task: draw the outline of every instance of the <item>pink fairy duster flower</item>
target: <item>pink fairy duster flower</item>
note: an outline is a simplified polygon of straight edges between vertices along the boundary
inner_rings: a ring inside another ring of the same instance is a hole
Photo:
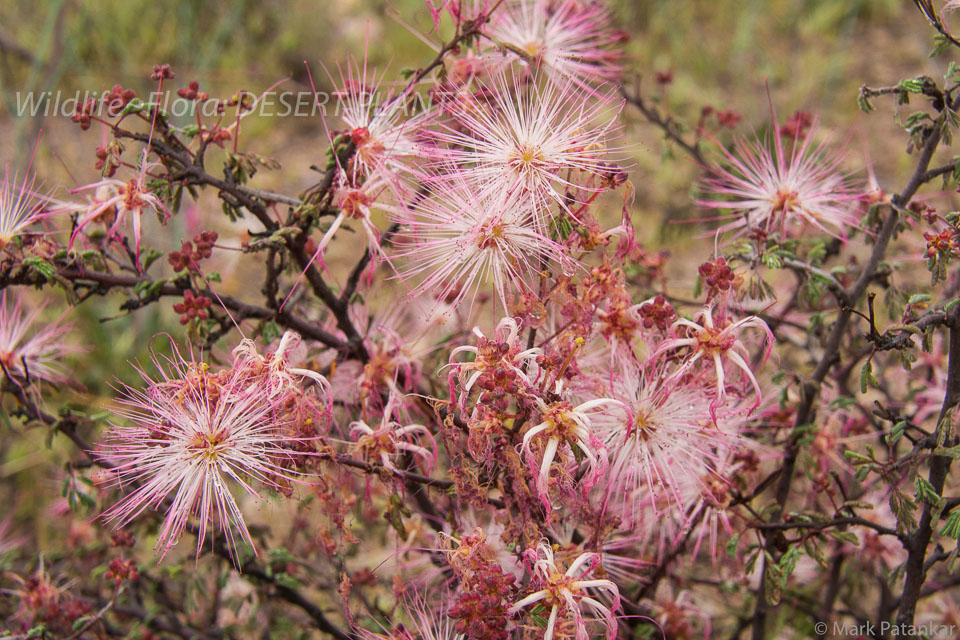
[[[393,241],[397,249],[390,254],[393,259],[403,261],[396,265],[398,277],[405,282],[419,280],[409,294],[415,297],[427,292],[458,307],[468,297],[472,304],[482,284],[491,283],[503,308],[506,309],[509,296],[515,292],[534,291],[536,275],[547,265],[568,268],[572,261],[561,246],[544,234],[536,223],[533,208],[514,190],[489,190],[482,192],[464,180],[460,174],[455,174],[445,181],[434,185],[434,195],[417,203],[398,220],[404,228]]]
[[[536,376],[531,375],[531,366],[535,367],[536,358],[543,353],[542,349],[535,347],[525,350],[520,344],[519,337],[520,329],[515,319],[506,316],[499,321],[492,337],[488,339],[478,327],[474,327],[473,332],[477,337],[477,346],[464,345],[454,348],[450,355],[451,372],[450,377],[451,397],[455,396],[454,381],[458,377],[460,386],[459,404],[466,408],[466,400],[474,386],[489,392],[501,387],[505,392],[517,393],[526,387],[532,386]],[[472,360],[460,363],[456,358],[461,354],[472,354]]]
[[[324,254],[329,244],[345,222],[356,221],[362,229],[366,240],[366,248],[371,257],[370,264],[370,273],[377,267],[381,260],[388,259],[382,247],[380,230],[372,218],[374,208],[384,208],[383,204],[378,202],[387,190],[400,192],[404,191],[398,184],[396,177],[389,175],[384,169],[378,169],[368,176],[357,176],[352,180],[341,174],[334,192],[335,204],[339,212],[324,233],[307,265],[300,274],[281,306],[281,311],[304,277],[309,266],[318,260],[320,266],[325,268]]]
[[[709,175],[702,183],[704,192],[721,197],[697,199],[697,204],[710,209],[730,209],[736,219],[720,227],[721,232],[736,230],[738,234],[757,229],[767,233],[778,231],[785,238],[811,226],[840,240],[846,239],[848,230],[860,224],[857,203],[862,191],[840,167],[845,157],[843,153],[828,149],[826,145],[814,143],[815,124],[806,138],[792,140],[789,152],[785,150],[781,127],[773,113],[772,151],[767,141],[759,139],[738,139],[732,152],[721,146],[726,164],[708,167]]]
[[[500,72],[492,75],[488,89],[490,96],[488,106],[463,101],[455,102],[448,109],[460,126],[445,128],[434,133],[435,138],[449,146],[437,152],[444,160],[454,162],[464,179],[483,191],[510,192],[517,190],[534,205],[540,230],[546,228],[543,210],[556,203],[573,215],[576,208],[568,202],[567,192],[573,190],[602,191],[602,186],[588,187],[588,178],[609,173],[608,142],[615,130],[619,106],[609,94],[588,95],[586,91],[570,84],[540,83],[534,78],[526,83],[514,72]]]
[[[65,355],[78,349],[64,343],[64,337],[72,328],[68,325],[61,324],[63,318],[39,327],[38,318],[44,307],[42,305],[25,314],[21,297],[15,295],[12,305],[7,304],[7,291],[0,293],[0,362],[3,366],[4,376],[12,377],[17,384],[32,381],[65,382],[68,378],[61,365],[61,361]]]
[[[674,595],[672,585],[666,584],[651,604],[657,625],[665,637],[689,640],[698,636],[698,630],[702,629],[703,633],[702,637],[706,640],[711,637],[711,621],[710,616],[696,605],[689,591],[683,590]]]
[[[742,461],[735,456],[733,450],[727,450],[702,477],[683,478],[680,491],[683,503],[687,508],[686,513],[678,517],[676,513],[667,516],[674,522],[672,534],[678,538],[688,534],[693,543],[690,553],[692,562],[697,558],[704,543],[709,547],[711,563],[716,564],[718,556],[718,546],[721,534],[732,536],[734,532],[730,507],[733,500],[735,486],[734,477],[741,471]],[[688,532],[691,521],[696,529],[692,532]],[[677,540],[671,540],[675,545]]]
[[[602,442],[595,434],[593,428],[593,418],[596,409],[625,406],[621,401],[608,398],[599,398],[587,401],[575,406],[563,399],[548,403],[536,395],[533,399],[540,413],[540,422],[528,430],[523,437],[521,448],[536,478],[536,489],[546,508],[550,507],[548,492],[551,468],[562,444],[566,444],[572,448],[576,447],[586,458],[588,469],[584,482],[584,490],[593,486],[606,467],[607,452]],[[546,438],[541,460],[537,463],[531,445],[535,438]],[[557,396],[561,394],[558,382]]]
[[[370,358],[364,365],[361,386],[363,393],[377,399],[384,390],[401,395],[416,388],[422,374],[424,357],[437,348],[436,325],[433,318],[425,317],[420,308],[420,300],[399,299],[388,305],[388,311],[371,314],[361,305],[354,305],[350,310],[356,324],[364,338],[364,343]]]
[[[352,183],[356,183],[358,177],[368,175],[380,169],[394,176],[412,171],[414,161],[423,154],[426,145],[418,138],[418,134],[434,117],[433,110],[424,110],[408,118],[411,107],[406,100],[406,94],[380,93],[382,77],[376,79],[376,73],[368,74],[367,62],[365,57],[361,68],[356,62],[347,62],[346,73],[340,68],[340,87],[336,94],[338,115],[347,127],[346,134],[356,149],[348,171]]]
[[[412,597],[412,603],[404,603],[403,607],[410,624],[399,625],[393,633],[379,633],[360,628],[353,629],[362,640],[466,640],[466,635],[456,632],[455,622],[447,612],[437,609],[431,609],[423,595],[418,593]]]
[[[600,545],[601,561],[604,572],[619,585],[634,584],[642,580],[643,572],[651,567],[651,563],[641,557],[644,540],[634,535],[615,534],[602,540]],[[575,535],[579,535],[578,528],[582,524],[574,518],[552,520],[549,532],[550,537],[562,545],[558,551],[564,558],[577,555],[580,545],[573,542]]]
[[[681,377],[691,370],[699,360],[711,361],[715,369],[717,395],[710,404],[711,415],[715,418],[717,409],[728,393],[728,378],[725,368],[725,361],[733,364],[749,382],[758,398],[750,411],[759,406],[762,396],[760,385],[749,363],[750,352],[741,339],[741,332],[751,328],[759,330],[763,335],[765,347],[764,363],[773,349],[774,336],[767,324],[757,316],[749,316],[734,322],[724,314],[719,315],[715,321],[713,312],[714,306],[707,304],[698,316],[700,323],[682,317],[672,324],[673,337],[662,342],[653,355],[654,358],[688,347],[691,353],[683,358],[673,376]]]
[[[616,64],[621,54],[612,47],[623,41],[623,35],[612,29],[609,11],[603,3],[574,0],[520,0],[506,10],[495,13],[485,33],[495,42],[531,63],[532,67],[543,70],[551,80],[558,83],[571,82],[584,86],[602,81],[617,80],[622,68]]]
[[[609,453],[609,466],[601,481],[605,503],[621,517],[627,527],[635,526],[646,503],[652,504],[656,513],[659,500],[685,507],[683,489],[691,478],[699,479],[706,476],[722,454],[734,446],[736,440],[714,426],[710,408],[710,397],[700,384],[690,381],[669,380],[660,368],[627,366],[615,377],[611,395],[627,405],[628,420],[612,415],[600,415],[594,422],[596,433]]]
[[[458,516],[456,531],[460,532],[460,538],[446,532],[438,533],[440,545],[451,549],[450,553],[454,553],[456,548],[460,548],[462,553],[467,553],[470,541],[482,543],[484,552],[489,556],[486,560],[496,565],[498,569],[512,576],[518,580],[523,576],[524,570],[517,551],[508,546],[508,542],[505,538],[506,526],[498,518],[495,509],[480,509],[473,507],[466,507]],[[449,523],[445,523],[445,529],[453,529]]]
[[[436,443],[431,433],[425,426],[418,424],[403,425],[394,419],[394,415],[398,411],[401,400],[396,394],[391,394],[383,413],[380,424],[375,428],[360,420],[352,422],[350,426],[350,435],[354,439],[353,448],[357,455],[369,462],[379,463],[394,473],[401,472],[394,463],[394,458],[404,452],[408,452],[422,461],[427,472],[435,468],[438,456]],[[418,443],[423,440],[429,441],[429,447]]]
[[[165,510],[165,516],[155,548],[162,558],[177,544],[190,519],[198,520],[197,557],[206,538],[208,525],[216,520],[239,567],[238,542],[246,542],[257,553],[231,486],[259,499],[254,482],[278,490],[299,479],[286,468],[295,452],[284,446],[297,442],[280,434],[281,426],[272,417],[273,405],[268,387],[251,386],[249,377],[241,368],[212,372],[205,363],[185,359],[175,350],[166,367],[155,357],[159,378],[155,380],[144,371],[139,372],[147,384],[145,391],[125,385],[115,414],[131,422],[130,426],[113,425],[97,455],[110,465],[114,485],[132,484],[133,490],[100,516],[122,528],[149,508]]]
[[[77,237],[84,228],[92,222],[100,220],[107,226],[107,239],[118,240],[122,237],[121,229],[125,229],[127,218],[131,217],[137,267],[140,268],[140,253],[142,241],[142,216],[145,210],[153,210],[165,222],[171,215],[159,197],[150,191],[145,182],[145,171],[126,182],[118,179],[108,178],[74,189],[70,193],[90,192],[87,205],[71,205],[70,210],[79,211],[79,218],[69,241],[68,249],[72,251]]]
[[[585,579],[599,565],[600,555],[596,553],[585,553],[577,557],[566,570],[556,562],[553,548],[545,541],[541,541],[535,549],[528,549],[524,554],[533,582],[533,588],[540,588],[517,602],[509,609],[512,615],[527,607],[541,602],[551,608],[542,640],[552,640],[559,624],[564,627],[564,623],[572,624],[576,640],[588,640],[587,620],[596,619],[591,615],[585,616],[584,612],[599,614],[599,619],[606,625],[606,639],[611,640],[616,637],[617,625],[615,612],[619,605],[619,590],[614,582],[603,579]],[[614,602],[613,610],[594,598],[594,592],[606,592]]]
[[[46,209],[50,198],[37,194],[35,190],[35,176],[26,174],[18,186],[16,174],[11,180],[9,166],[5,172],[4,178],[0,186],[0,251],[15,237],[22,235],[28,227],[48,216]]]

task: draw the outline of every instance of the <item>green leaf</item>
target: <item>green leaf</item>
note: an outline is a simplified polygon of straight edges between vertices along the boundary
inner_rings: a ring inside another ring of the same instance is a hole
[[[924,83],[923,78],[914,78],[910,79],[903,79],[897,84],[901,92],[920,93],[922,90]]]
[[[885,439],[888,445],[893,445],[903,436],[906,425],[906,421],[899,421],[894,426],[890,433],[885,436]]]
[[[151,247],[147,249],[146,256],[142,259],[143,269],[145,271],[158,259],[164,255],[164,254]]]
[[[279,573],[274,576],[275,582],[279,585],[291,589],[298,589],[302,587],[302,584],[295,578],[286,573]]]
[[[867,359],[861,370],[860,381],[861,393],[866,393],[869,385],[875,388],[879,388],[879,383],[873,375],[872,361]]]
[[[948,536],[952,538],[960,540],[960,509],[954,508],[947,517],[946,523],[940,532],[941,535]]]
[[[891,510],[897,518],[897,529],[898,533],[906,533],[915,530],[917,525],[913,514],[917,508],[915,502],[895,488],[890,497],[889,502]]]
[[[858,452],[850,450],[845,450],[843,454],[845,458],[846,458],[852,461],[856,464],[856,461],[867,462],[873,462],[872,458],[868,456]]]
[[[830,530],[827,534],[832,538],[841,542],[849,543],[858,547],[859,540],[853,532],[848,531]]]
[[[811,247],[807,254],[807,259],[809,263],[815,266],[819,265],[825,257],[827,252],[827,246],[825,242],[821,241],[816,243],[813,247]]]
[[[737,551],[740,533],[735,533],[726,544],[726,553],[729,558],[735,558]]]
[[[120,115],[124,116],[135,113],[139,113],[150,106],[153,106],[151,102],[149,105],[138,98],[134,98],[125,106]]]
[[[268,344],[279,337],[282,333],[281,329],[277,323],[273,321],[268,321],[263,324],[261,335],[264,341]]]
[[[951,40],[942,34],[939,33],[934,35],[934,47],[928,54],[930,58],[940,55],[948,50],[951,46]]]
[[[276,547],[271,549],[268,554],[270,563],[280,563],[284,564],[289,563],[296,563],[297,561],[296,557],[284,547]]]
[[[784,583],[786,578],[779,566],[772,562],[768,559],[765,571],[764,590],[764,596],[767,603],[771,606],[777,606],[782,598]]]
[[[782,586],[786,588],[786,578],[793,573],[798,559],[800,555],[800,548],[795,546],[789,548],[787,552],[780,558],[779,566],[783,574],[782,581]]]
[[[46,262],[39,257],[33,256],[23,260],[22,264],[29,266],[33,268],[47,279],[53,278],[56,274],[56,270],[54,266]]]
[[[960,445],[949,447],[938,447],[933,450],[934,455],[942,456],[947,457],[954,459],[960,459]]]

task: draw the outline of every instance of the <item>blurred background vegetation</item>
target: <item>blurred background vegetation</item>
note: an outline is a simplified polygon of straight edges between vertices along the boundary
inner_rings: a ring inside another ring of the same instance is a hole
[[[118,83],[145,95],[156,87],[149,77],[153,64],[169,62],[177,74],[174,89],[196,79],[211,96],[230,96],[239,89],[258,92],[283,79],[282,89],[308,90],[304,63],[309,64],[320,91],[330,88],[324,66],[336,76],[336,66],[352,54],[383,70],[389,64],[388,79],[399,77],[400,68],[424,65],[434,55],[417,34],[430,31],[429,11],[421,0],[238,0],[216,3],[199,0],[49,0],[22,2],[0,1],[0,163],[22,171],[42,130],[34,164],[48,188],[67,188],[96,180],[94,149],[102,140],[96,125],[84,133],[66,117],[16,117],[17,94],[30,91],[101,92]],[[764,128],[770,117],[766,86],[781,121],[800,108],[818,115],[828,136],[849,147],[851,170],[865,166],[867,147],[882,185],[895,192],[912,160],[902,152],[907,142],[890,116],[891,102],[878,102],[879,112],[869,116],[858,113],[856,98],[860,84],[882,85],[922,74],[941,77],[947,60],[928,58],[932,32],[909,2],[898,0],[612,0],[616,24],[630,35],[627,84],[662,100],[661,107],[693,126],[704,104],[744,114],[738,132]],[[678,240],[694,232],[692,226],[663,223],[695,216],[689,193],[699,169],[626,107],[624,139],[632,159],[631,178],[637,189],[634,217],[640,239],[649,246],[683,252]],[[101,321],[117,314],[121,298],[116,296],[83,305],[73,314],[78,342],[87,345],[96,356],[83,356],[78,382],[86,386],[91,406],[112,395],[110,380],[135,381],[136,374],[126,361],[147,358],[148,337],[177,324],[169,304],[152,305],[133,316]],[[246,149],[280,161],[283,168],[257,176],[256,185],[295,194],[316,181],[310,165],[323,163],[325,129],[317,118],[252,118],[242,132]],[[68,449],[44,454],[41,436],[0,447],[0,480],[14,476],[22,511],[44,538],[43,519],[31,517],[59,492],[59,479],[44,480],[33,471],[51,455],[66,460]],[[193,231],[178,215],[164,231],[163,247]],[[651,80],[656,71],[671,71],[674,79],[665,94]],[[219,206],[213,197],[200,204],[219,220]],[[51,316],[61,313],[65,305],[55,301],[47,308]],[[687,270],[676,284],[692,283],[693,273]],[[236,274],[223,285],[234,288],[241,281]],[[400,25],[390,15],[399,15],[410,28]],[[438,42],[437,33],[424,38]]]

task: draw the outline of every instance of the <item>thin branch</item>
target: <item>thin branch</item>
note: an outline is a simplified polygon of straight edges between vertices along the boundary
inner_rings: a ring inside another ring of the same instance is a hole
[[[924,563],[933,530],[934,506],[925,501],[917,529],[906,545],[908,552],[903,591],[897,617],[897,625],[912,625],[916,608],[926,576],[927,568]],[[943,403],[937,422],[936,442],[942,441],[951,428],[949,417],[950,413],[960,402],[960,307],[956,307],[950,314],[950,331],[946,389]],[[952,460],[947,456],[935,456],[931,458],[927,481],[938,495],[942,494]],[[946,442],[946,446],[952,446],[955,437]]]
[[[689,142],[683,137],[678,124],[671,116],[662,114],[658,108],[644,100],[638,85],[633,93],[628,92],[625,87],[621,87],[621,94],[627,102],[637,108],[647,121],[662,130],[666,137],[675,143],[701,166],[706,166],[707,162],[700,146],[699,141]]]

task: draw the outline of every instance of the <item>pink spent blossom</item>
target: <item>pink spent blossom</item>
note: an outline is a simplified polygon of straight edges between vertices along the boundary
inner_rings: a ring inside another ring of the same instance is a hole
[[[613,581],[602,579],[584,579],[599,565],[600,555],[596,553],[585,553],[577,557],[566,570],[556,562],[553,549],[549,543],[542,541],[533,549],[528,549],[524,554],[535,587],[539,588],[514,604],[509,611],[514,614],[527,607],[541,602],[550,609],[543,640],[552,640],[559,624],[570,623],[575,627],[575,640],[588,640],[587,620],[597,619],[605,623],[607,640],[611,640],[616,637],[617,625],[615,612],[619,607],[619,590]],[[613,599],[613,610],[601,603],[593,595],[596,591],[605,592]],[[584,615],[585,611],[591,614],[599,614],[599,618]]]
[[[4,575],[17,583],[18,588],[10,589],[0,589],[0,595],[11,596],[19,600],[17,609],[8,622],[16,623],[25,631],[32,625],[39,622],[55,625],[72,622],[68,613],[85,613],[84,607],[70,607],[75,601],[71,591],[78,581],[61,575],[53,578],[46,569],[43,555],[41,553],[36,571],[26,578],[8,572]]]
[[[698,361],[713,361],[716,379],[716,395],[710,405],[711,416],[716,417],[716,410],[724,400],[728,392],[729,377],[726,372],[725,363],[731,363],[748,380],[758,398],[750,411],[759,406],[762,396],[760,386],[749,362],[751,357],[749,351],[741,339],[741,333],[747,329],[758,329],[762,334],[765,347],[763,362],[768,358],[773,348],[774,336],[767,324],[757,316],[749,316],[734,322],[723,313],[715,320],[713,314],[714,307],[710,303],[698,314],[699,322],[682,318],[675,321],[672,326],[673,337],[662,342],[653,355],[654,358],[682,349],[690,348],[689,355],[684,356],[673,376],[681,377],[692,370]]]
[[[599,550],[604,573],[620,585],[629,585],[643,580],[643,575],[651,568],[651,562],[643,557],[644,540],[631,533],[616,533],[601,540]],[[560,547],[557,551],[565,557],[576,554],[583,544],[574,543],[574,538],[578,536],[580,523],[574,518],[553,519],[549,531],[550,539],[556,540]]]
[[[403,425],[394,419],[394,415],[398,411],[401,400],[396,394],[391,394],[384,411],[379,425],[372,427],[362,420],[355,421],[350,424],[350,434],[354,439],[353,448],[357,455],[369,462],[382,464],[386,468],[395,473],[400,471],[394,463],[394,458],[404,452],[408,452],[421,460],[427,472],[436,467],[438,456],[436,443],[428,428],[419,424]],[[421,440],[429,441],[429,446],[422,446]]]
[[[289,330],[284,332],[276,349],[267,356],[261,356],[252,340],[244,339],[233,351],[235,366],[250,378],[252,386],[262,385],[260,392],[265,391],[268,398],[273,398],[291,386],[299,385],[301,378],[307,378],[313,381],[321,390],[329,395],[330,383],[323,375],[308,369],[291,366],[291,361],[301,345],[301,336],[295,332]],[[251,388],[251,392],[256,390]]]
[[[562,445],[566,444],[572,448],[576,447],[585,456],[588,467],[584,488],[591,488],[606,468],[607,451],[602,442],[595,434],[593,428],[593,417],[598,409],[609,407],[623,408],[623,402],[608,398],[591,399],[576,406],[562,399],[548,404],[537,395],[533,399],[539,409],[541,422],[530,428],[524,435],[521,448],[536,478],[536,488],[539,496],[549,510],[550,505],[548,491],[551,468]],[[546,438],[541,460],[537,463],[531,445],[535,438]]]
[[[531,373],[531,366],[535,367],[536,358],[543,353],[542,349],[535,347],[524,349],[519,342],[520,327],[514,318],[506,317],[499,321],[492,337],[486,337],[479,327],[474,327],[473,332],[477,337],[477,346],[464,345],[454,348],[449,356],[452,368],[450,376],[451,397],[455,396],[454,379],[459,378],[460,389],[459,402],[462,407],[466,407],[466,400],[474,386],[479,384],[482,388],[485,380],[506,385],[513,383],[518,391],[525,387],[531,387],[535,378]],[[472,354],[472,360],[465,362],[459,362],[455,359],[461,354]]]
[[[732,152],[721,146],[726,163],[708,167],[709,175],[702,183],[703,191],[716,197],[703,197],[696,204],[711,209],[730,209],[734,220],[720,227],[720,232],[735,231],[740,234],[756,229],[769,233],[777,231],[785,238],[811,227],[842,240],[847,238],[848,229],[857,227],[859,220],[857,203],[863,190],[839,167],[845,158],[843,153],[830,150],[824,143],[814,144],[816,122],[802,140],[792,139],[789,151],[785,149],[781,127],[773,113],[772,151],[768,141],[757,138],[737,140]]]
[[[76,240],[81,231],[91,223],[99,220],[107,226],[107,239],[117,242],[121,239],[127,223],[127,218],[131,218],[137,269],[140,269],[140,254],[142,242],[142,216],[145,210],[153,210],[165,222],[171,215],[159,197],[148,189],[145,180],[147,175],[145,171],[126,182],[118,179],[108,178],[74,189],[70,193],[90,192],[87,205],[71,205],[70,210],[79,211],[79,217],[69,241],[68,249],[72,251]]]
[[[212,372],[205,363],[185,359],[175,350],[165,367],[157,357],[153,359],[160,376],[157,380],[140,371],[147,387],[143,390],[124,385],[122,398],[114,413],[132,423],[128,426],[113,425],[97,455],[110,466],[113,483],[131,491],[100,516],[122,528],[150,508],[166,511],[155,548],[162,558],[177,544],[192,518],[197,522],[197,553],[199,557],[210,523],[217,522],[239,567],[238,543],[245,542],[257,553],[231,485],[258,499],[255,482],[278,490],[299,479],[287,469],[294,452],[284,446],[295,441],[280,434],[280,426],[272,418],[272,405],[268,388],[250,387],[248,373],[239,368]]]

